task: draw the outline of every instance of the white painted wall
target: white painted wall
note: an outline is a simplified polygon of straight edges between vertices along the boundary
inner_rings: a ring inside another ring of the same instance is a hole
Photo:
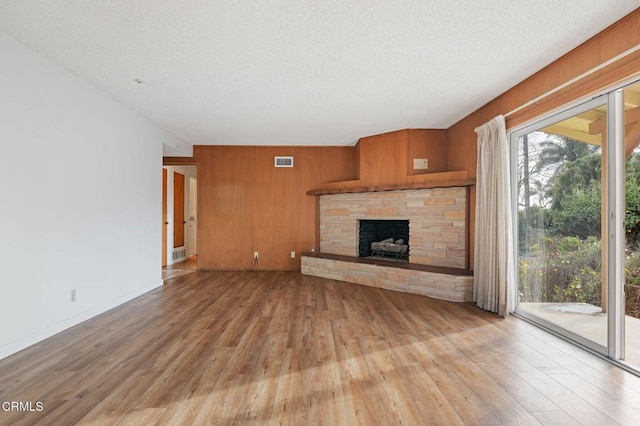
[[[176,138],[110,98],[93,86],[81,80],[0,32],[0,183],[2,187],[0,208],[0,358],[8,355],[161,285],[161,168],[163,144],[181,145]],[[77,288],[77,302],[70,302],[70,291]]]

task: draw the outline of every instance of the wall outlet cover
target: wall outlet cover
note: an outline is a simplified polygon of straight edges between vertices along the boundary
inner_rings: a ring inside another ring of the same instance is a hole
[[[414,169],[417,170],[427,170],[428,168],[428,159],[424,158],[425,159],[414,159],[413,161]]]

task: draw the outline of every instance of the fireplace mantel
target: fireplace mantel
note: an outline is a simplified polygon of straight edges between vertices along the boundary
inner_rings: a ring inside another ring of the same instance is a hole
[[[326,184],[317,189],[307,191],[307,195],[322,195],[352,193],[377,192],[388,191],[424,189],[445,188],[460,187],[466,187],[475,186],[477,180],[473,179],[460,179],[456,180],[452,180],[428,182],[423,182],[389,185],[367,186],[358,186],[359,181],[337,182],[333,184],[342,184],[347,186]]]
[[[352,193],[410,190],[475,186],[475,178],[470,178],[466,170],[457,170],[452,171],[438,172],[406,176],[406,178],[396,182],[378,183],[371,185],[371,179],[361,179],[323,183],[318,187],[307,191],[307,195],[322,195]]]

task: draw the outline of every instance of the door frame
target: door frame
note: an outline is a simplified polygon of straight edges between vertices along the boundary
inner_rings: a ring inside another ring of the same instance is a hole
[[[163,162],[162,167],[170,167],[191,166],[195,166],[197,171],[196,174],[198,181],[196,196],[199,201],[200,197],[200,188],[201,186],[199,180],[199,162],[193,159],[193,157],[163,157]],[[201,237],[200,232],[199,221],[196,221],[196,232],[197,236],[196,241],[196,254],[200,253],[199,252],[200,238]],[[196,203],[197,211],[197,217],[201,216],[200,215],[200,203],[198,202]],[[199,269],[200,260],[198,255],[196,262],[196,269]],[[166,251],[168,252],[168,248]],[[186,245],[185,248],[186,251]]]

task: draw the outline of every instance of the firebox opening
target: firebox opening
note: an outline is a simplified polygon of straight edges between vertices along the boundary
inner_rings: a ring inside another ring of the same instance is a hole
[[[409,252],[409,220],[359,220],[359,257],[369,257],[375,254],[380,257],[391,256],[397,259],[407,259]],[[372,243],[382,243],[374,245],[375,253],[372,249]]]

